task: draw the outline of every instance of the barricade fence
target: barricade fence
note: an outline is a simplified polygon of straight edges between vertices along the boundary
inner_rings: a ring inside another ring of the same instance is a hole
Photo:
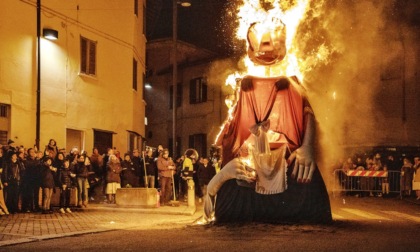
[[[332,193],[335,197],[335,193],[340,192],[353,192],[380,193],[384,191],[388,191],[390,193],[400,193],[400,171],[380,171],[358,170],[350,170],[346,171],[342,169],[334,170],[334,177]]]

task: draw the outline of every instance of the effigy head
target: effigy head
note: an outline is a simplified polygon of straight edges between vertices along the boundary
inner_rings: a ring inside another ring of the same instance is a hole
[[[256,64],[263,65],[271,65],[275,64],[280,61],[285,57],[286,51],[286,28],[284,24],[281,20],[277,19],[278,20],[272,20],[269,22],[258,22],[251,24],[248,30],[247,36],[248,46],[248,55],[251,61],[252,61]]]

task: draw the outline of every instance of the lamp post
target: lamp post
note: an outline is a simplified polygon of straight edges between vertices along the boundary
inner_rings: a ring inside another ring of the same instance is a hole
[[[36,5],[36,16],[37,20],[36,25],[37,40],[36,59],[37,84],[36,95],[36,131],[35,146],[39,151],[40,145],[40,137],[41,115],[41,58],[41,0],[37,0]],[[42,32],[42,36],[50,40],[54,40],[58,39],[58,31],[53,29],[48,28],[44,28]]]
[[[191,1],[183,0],[184,1],[172,0],[173,2],[172,11],[173,9],[173,18],[172,23],[173,27],[172,32],[173,37],[172,60],[173,69],[172,78],[173,94],[172,92],[173,100],[172,107],[173,111],[172,118],[173,121],[172,126],[172,134],[173,138],[172,145],[172,156],[175,158],[177,147],[176,149],[177,143],[176,131],[177,123],[176,125],[177,109],[177,80],[178,76],[177,59],[177,36],[178,28],[177,30],[178,14],[178,3],[183,7],[191,7]]]
[[[41,74],[41,52],[40,48],[41,26],[41,0],[37,0],[37,28],[36,26],[37,32],[37,81],[36,104],[36,134],[35,145],[39,150],[40,144],[40,116],[41,88],[41,80],[40,82]]]
[[[176,126],[177,106],[177,52],[177,19],[178,11],[177,6],[178,2],[177,0],[173,0],[173,18],[172,23],[173,27],[173,40],[172,57],[173,63],[172,61],[173,69],[172,78],[173,94],[172,92],[173,98],[173,102],[172,106],[173,112],[172,118],[173,122],[172,127],[172,149],[173,153],[172,155],[175,160],[176,156],[176,144],[177,146],[176,130],[177,124]]]

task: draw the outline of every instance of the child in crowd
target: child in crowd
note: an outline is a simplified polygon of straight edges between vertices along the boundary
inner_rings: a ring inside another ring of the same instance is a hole
[[[61,189],[60,198],[60,212],[64,214],[65,213],[71,213],[70,207],[70,196],[71,190],[72,180],[76,175],[70,171],[70,163],[69,159],[65,159],[63,165],[63,167],[59,170],[59,174],[58,176]]]

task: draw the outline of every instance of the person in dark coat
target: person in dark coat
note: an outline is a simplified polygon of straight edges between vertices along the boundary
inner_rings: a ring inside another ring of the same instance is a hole
[[[108,203],[115,203],[115,195],[118,188],[121,188],[121,181],[120,174],[122,170],[120,160],[115,155],[111,154],[110,156],[109,154],[109,159],[107,165],[107,171],[106,180],[107,182],[106,191]]]
[[[144,176],[144,183],[146,188],[155,188],[156,164],[153,157],[153,151],[152,149],[148,149],[146,152],[145,159],[145,164],[146,168],[145,170],[146,174]]]
[[[65,159],[63,163],[63,166],[59,169],[57,178],[58,176],[59,185],[61,190],[60,195],[60,212],[63,213],[71,213],[70,206],[70,197],[72,184],[72,180],[76,175],[71,171],[70,167],[70,163],[69,159]]]
[[[121,185],[123,188],[126,187],[139,187],[139,179],[137,171],[135,167],[135,165],[131,159],[130,155],[131,154],[127,153],[124,155],[124,159],[121,163],[122,168],[121,177]]]
[[[10,153],[10,160],[6,164],[6,168],[4,172],[4,178],[5,176],[4,185],[7,193],[6,202],[7,207],[10,213],[16,213],[20,210],[18,205],[23,173],[22,163],[18,161],[18,153]]]
[[[52,164],[53,161],[51,157],[47,156],[45,156],[41,165],[40,164],[41,178],[41,187],[43,191],[42,198],[43,202],[42,209],[42,213],[44,214],[53,213],[50,207],[51,198],[53,193],[54,188],[55,186],[54,175],[57,171],[57,168],[53,167]]]
[[[206,194],[207,192],[207,186],[210,181],[216,174],[216,172],[215,167],[209,164],[209,160],[207,157],[203,157],[203,162],[199,164],[198,171],[197,173],[198,177],[199,184],[201,188],[203,194]]]
[[[140,183],[143,183],[144,172],[144,168],[143,161],[142,157],[141,157],[138,149],[134,149],[132,153],[132,156],[130,160],[130,163],[134,163],[133,164],[134,171],[133,169],[134,174],[138,179],[137,183],[134,183],[139,186],[134,186],[132,183],[131,186],[136,187],[140,186]],[[124,185],[121,186],[124,187]],[[124,159],[126,158],[125,156]]]
[[[27,205],[22,206],[23,210],[28,211],[26,212],[33,211],[37,212],[40,210],[39,201],[39,193],[41,181],[41,173],[39,169],[40,167],[40,161],[36,159],[36,153],[33,148],[29,148],[27,152],[28,152],[28,156],[25,162],[25,177],[27,192]]]

